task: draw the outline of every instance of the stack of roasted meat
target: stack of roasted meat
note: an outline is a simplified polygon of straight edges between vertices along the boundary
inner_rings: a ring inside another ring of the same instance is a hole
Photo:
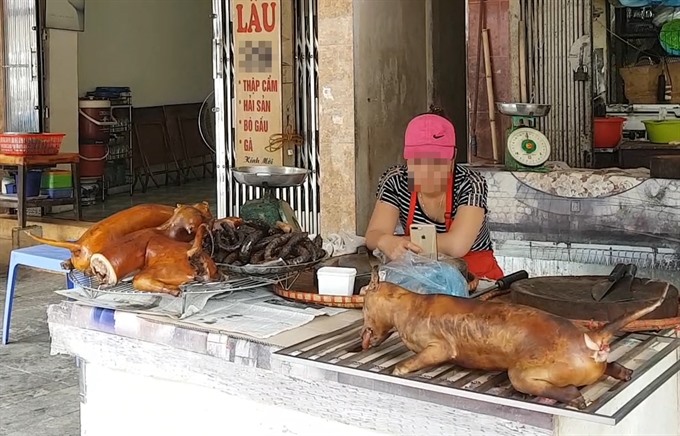
[[[298,264],[320,259],[326,254],[321,248],[321,239],[311,240],[306,233],[292,232],[290,227],[280,222],[274,228],[262,223],[245,222],[239,218],[214,219],[207,202],[189,205],[179,204],[175,207],[155,204],[142,204],[119,212],[93,225],[76,242],[56,241],[32,236],[39,242],[69,249],[72,257],[62,265],[65,269],[78,271],[97,278],[103,286],[114,286],[127,277],[133,276],[132,285],[137,291],[166,293],[176,296],[180,294],[180,286],[190,282],[214,282],[225,278],[215,263],[228,263],[242,265],[282,259],[287,263]]]

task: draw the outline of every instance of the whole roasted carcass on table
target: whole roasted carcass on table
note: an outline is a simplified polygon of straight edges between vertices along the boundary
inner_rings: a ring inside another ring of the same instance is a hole
[[[89,229],[75,242],[57,241],[34,237],[38,241],[50,245],[68,248],[72,254],[70,260],[64,263],[63,267],[96,276],[105,286],[113,286],[134,273],[133,287],[140,291],[157,292],[179,295],[179,285],[195,280],[210,281],[219,279],[220,275],[215,264],[201,248],[203,241],[214,221],[207,202],[189,205],[179,204],[174,208],[165,205],[145,204],[129,208],[102,220]]]
[[[668,284],[651,305],[622,316],[595,330],[588,330],[567,319],[528,306],[441,295],[425,295],[413,293],[389,282],[379,282],[376,270],[369,285],[365,288],[364,321],[361,337],[363,349],[378,347],[396,330],[404,343],[415,355],[398,363],[392,373],[402,375],[450,362],[465,368],[489,371],[507,371],[510,382],[517,391],[562,402],[581,409],[587,406],[578,388],[595,383],[605,374],[620,380],[630,381],[632,371],[615,362],[607,362],[613,336],[626,325],[650,313],[662,304],[668,292]]]
[[[273,227],[258,222],[244,222],[241,218],[231,217],[215,220],[206,201],[195,204],[179,204],[175,207],[153,204],[138,205],[117,213],[93,225],[75,242],[49,240],[31,235],[37,241],[50,245],[67,248],[71,251],[71,258],[62,265],[66,269],[79,271],[89,276],[95,276],[104,287],[112,287],[131,276],[133,287],[137,291],[165,293],[175,296],[179,295],[181,286],[190,282],[213,282],[226,278],[217,267],[216,262],[244,265],[280,259],[289,264],[305,263],[324,257],[325,253],[321,247],[321,237],[312,242],[307,233],[291,231],[290,227],[281,222]]]

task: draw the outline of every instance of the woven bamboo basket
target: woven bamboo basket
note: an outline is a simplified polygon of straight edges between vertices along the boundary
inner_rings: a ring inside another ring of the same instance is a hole
[[[619,68],[619,72],[624,82],[624,93],[630,104],[655,104],[657,100],[658,81],[659,75],[663,73],[663,66],[660,64],[652,64],[650,60],[650,65],[642,65],[640,64],[632,66]]]
[[[292,284],[291,289],[286,289],[280,284],[274,285],[274,293],[283,298],[309,304],[316,304],[330,307],[350,309],[362,309],[364,302],[364,295],[341,296],[319,295],[314,282],[313,273],[305,272]],[[475,291],[479,283],[479,279],[468,272],[468,287],[470,293]]]

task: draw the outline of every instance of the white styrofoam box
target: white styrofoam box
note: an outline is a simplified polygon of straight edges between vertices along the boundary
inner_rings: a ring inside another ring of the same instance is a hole
[[[318,285],[318,291],[320,295],[351,296],[354,290],[354,284],[357,273],[356,268],[336,267],[322,267],[317,271]]]

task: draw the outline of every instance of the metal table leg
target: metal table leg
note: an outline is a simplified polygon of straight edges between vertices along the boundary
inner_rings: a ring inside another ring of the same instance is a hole
[[[25,165],[18,165],[17,170],[17,217],[20,229],[26,228],[26,186],[25,186],[27,175],[27,169]]]
[[[73,197],[74,213],[77,221],[82,221],[82,215],[81,198],[80,200],[81,192],[79,170],[79,163],[71,163],[72,183],[74,191],[73,193]]]

